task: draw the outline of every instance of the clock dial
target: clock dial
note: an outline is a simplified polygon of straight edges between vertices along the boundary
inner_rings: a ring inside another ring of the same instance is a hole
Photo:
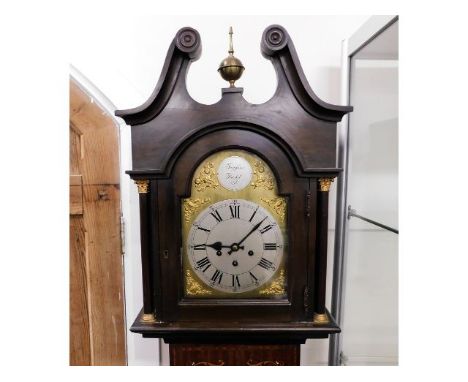
[[[283,255],[283,235],[277,221],[265,208],[251,201],[240,199],[227,199],[211,205],[202,211],[196,218],[190,229],[187,244],[187,252],[191,267],[200,279],[211,288],[228,293],[240,293],[250,291],[260,287],[272,278],[280,266]]]

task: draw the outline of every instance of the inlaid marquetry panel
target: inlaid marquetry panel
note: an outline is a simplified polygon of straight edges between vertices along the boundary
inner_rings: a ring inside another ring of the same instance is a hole
[[[281,344],[255,345],[233,344],[171,344],[170,349],[171,365],[174,366],[298,366],[300,363],[300,345]]]

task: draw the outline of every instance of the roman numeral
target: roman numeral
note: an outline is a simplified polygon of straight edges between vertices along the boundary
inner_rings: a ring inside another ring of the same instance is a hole
[[[233,288],[240,287],[239,276],[237,275],[232,275],[232,286]]]
[[[270,269],[274,270],[275,268],[274,264],[268,260],[264,258],[262,258],[258,264],[261,267],[267,270],[271,270]]]
[[[195,250],[206,250],[206,244],[197,244],[199,245],[194,245],[193,248]]]
[[[209,261],[208,257],[205,257],[200,260],[196,262],[197,266],[197,269],[200,269],[204,267],[203,272],[204,272],[211,266],[210,259]]]
[[[249,222],[251,222],[257,212],[258,208],[257,206],[257,208],[253,213],[249,220]]]
[[[240,211],[240,206],[238,205],[231,205],[229,206],[231,213],[231,217],[239,219]]]
[[[275,243],[264,243],[264,250],[276,250],[277,246],[277,244]]]
[[[263,234],[268,231],[272,228],[272,225],[270,224],[266,226],[260,230],[260,233]]]
[[[210,230],[199,226],[197,227],[200,231],[201,230],[208,232],[212,232]]]
[[[217,221],[217,222],[221,222],[223,220],[221,216],[220,215],[218,210],[216,210],[210,213]]]
[[[258,283],[258,280],[252,272],[249,272],[249,273],[251,277],[253,282],[256,284]]]
[[[223,273],[221,271],[217,270],[216,270],[213,275],[212,274],[211,280],[214,284],[216,281],[219,285],[220,284],[222,279]]]

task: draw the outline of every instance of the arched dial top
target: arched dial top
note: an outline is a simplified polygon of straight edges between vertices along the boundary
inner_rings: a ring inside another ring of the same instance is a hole
[[[222,150],[208,157],[195,170],[191,184],[191,196],[182,202],[184,287],[186,297],[197,298],[282,298],[286,296],[286,261],[288,249],[287,240],[287,198],[279,195],[276,180],[272,171],[262,158],[245,150]]]

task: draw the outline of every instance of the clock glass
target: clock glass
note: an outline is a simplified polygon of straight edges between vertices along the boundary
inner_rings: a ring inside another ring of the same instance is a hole
[[[186,298],[282,298],[286,296],[286,273],[287,239],[286,221],[287,199],[278,195],[276,181],[270,168],[257,156],[244,150],[226,150],[212,155],[202,162],[195,172],[192,182],[191,197],[183,200],[182,217],[184,289]]]

